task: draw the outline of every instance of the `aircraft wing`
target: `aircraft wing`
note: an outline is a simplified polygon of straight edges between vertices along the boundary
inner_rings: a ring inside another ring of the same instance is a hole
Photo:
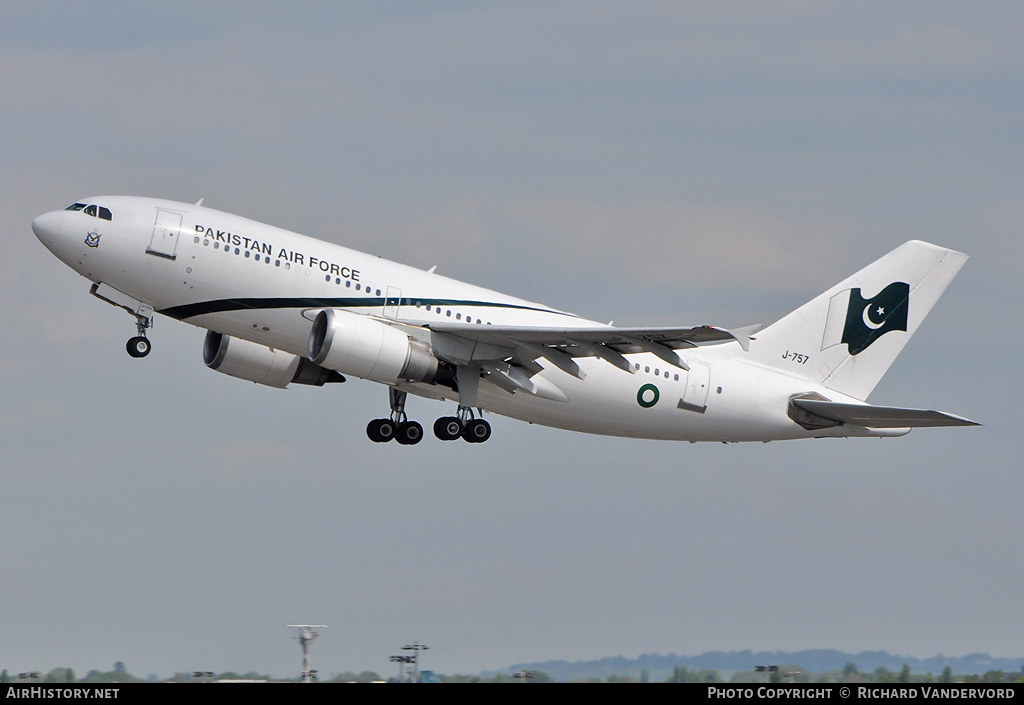
[[[494,350],[493,357],[488,358],[488,352],[472,359],[512,359],[526,369],[535,366],[535,360],[542,357],[570,374],[581,376],[572,358],[578,357],[599,357],[629,372],[629,364],[622,355],[630,353],[650,352],[671,365],[688,369],[675,351],[700,345],[715,344],[737,341],[745,351],[749,346],[750,336],[763,327],[758,325],[732,330],[710,326],[701,326],[685,328],[628,328],[607,326],[575,328],[553,328],[432,323],[426,326],[432,331],[470,342],[481,350]]]
[[[813,399],[794,398],[791,403],[813,414],[832,421],[873,428],[937,427],[944,426],[971,426],[980,424],[968,419],[941,411],[844,403]]]
[[[733,330],[710,326],[702,326],[683,328],[629,328],[606,326],[568,329],[541,327],[494,326],[472,326],[461,324],[432,323],[426,326],[432,330],[444,332],[477,341],[498,344],[517,341],[552,346],[570,346],[582,343],[600,344],[626,348],[641,341],[656,342],[672,348],[693,347],[698,344],[724,342],[736,340],[746,345],[749,335],[761,329],[761,325]],[[623,348],[620,352],[631,352]]]

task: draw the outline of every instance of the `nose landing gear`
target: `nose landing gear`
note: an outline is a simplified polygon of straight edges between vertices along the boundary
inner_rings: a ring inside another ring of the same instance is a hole
[[[153,326],[153,312],[152,307],[144,306],[135,312],[137,329],[138,335],[127,340],[126,349],[129,355],[134,358],[141,358],[145,357],[150,353],[152,346],[146,335],[146,330]]]
[[[136,318],[137,335],[128,340],[125,347],[129,355],[134,358],[141,358],[146,356],[150,353],[152,346],[146,335],[147,329],[153,327],[154,315],[153,306],[138,300],[104,283],[94,283],[90,289],[90,294],[109,304],[119,307]]]
[[[147,356],[151,350],[151,344],[147,337],[141,336],[136,336],[128,340],[126,346],[127,353],[134,358],[141,358]]]

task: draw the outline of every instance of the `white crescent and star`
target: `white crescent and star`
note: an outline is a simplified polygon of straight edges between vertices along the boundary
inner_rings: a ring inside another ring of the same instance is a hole
[[[870,329],[876,330],[883,326],[885,322],[884,320],[877,324],[872,321],[870,317],[870,310],[873,305],[869,303],[863,311],[862,317],[864,325]],[[881,316],[884,315],[884,309],[880,307],[877,310],[877,315]]]

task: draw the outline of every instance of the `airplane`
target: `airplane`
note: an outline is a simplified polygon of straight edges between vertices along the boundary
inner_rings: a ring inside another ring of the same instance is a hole
[[[457,402],[455,415],[438,417],[432,428],[437,439],[482,443],[492,435],[484,412],[585,433],[658,440],[736,442],[831,437],[887,437],[904,435],[914,427],[979,425],[970,419],[938,411],[867,404],[868,396],[969,256],[922,241],[908,241],[771,325],[729,329],[708,325],[684,327],[617,327],[442,276],[433,267],[425,271],[194,203],[128,196],[98,196],[35,217],[31,227],[38,239],[58,258],[92,283],[89,293],[133,315],[137,333],[125,345],[130,356],[143,359],[152,349],[147,334],[157,313],[207,330],[202,350],[205,365],[218,372],[274,388],[344,382],[348,375],[387,385],[391,415],[369,421],[366,431],[372,441],[415,445],[424,435],[422,426],[406,416],[407,395]]]

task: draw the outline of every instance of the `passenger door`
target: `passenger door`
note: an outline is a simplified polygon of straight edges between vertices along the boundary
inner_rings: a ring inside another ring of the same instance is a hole
[[[180,234],[182,219],[182,212],[161,209],[157,209],[155,223],[151,243],[147,249],[147,253],[171,259],[176,259],[176,249]]]

